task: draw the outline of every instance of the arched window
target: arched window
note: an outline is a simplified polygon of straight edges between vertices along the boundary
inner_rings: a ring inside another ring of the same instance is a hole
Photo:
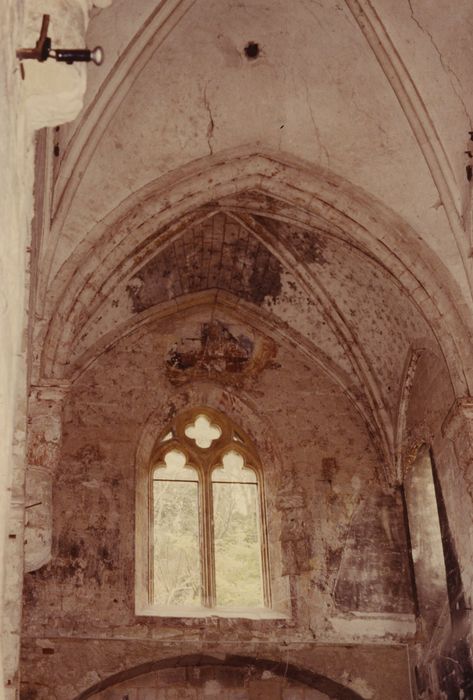
[[[166,429],[155,445],[149,466],[147,504],[148,513],[147,596],[146,614],[189,615],[218,614],[238,616],[270,609],[268,553],[265,517],[262,469],[256,451],[249,438],[224,415],[212,409],[199,407],[182,412]],[[143,499],[137,498],[137,508],[145,505]]]

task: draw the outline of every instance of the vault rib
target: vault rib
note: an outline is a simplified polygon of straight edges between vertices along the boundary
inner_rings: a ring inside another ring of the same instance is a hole
[[[371,409],[379,438],[384,467],[384,476],[388,484],[395,483],[394,442],[393,427],[372,367],[359,344],[353,331],[334,301],[320,283],[311,273],[301,267],[300,262],[294,252],[284,245],[284,249],[276,244],[275,238],[268,230],[249,215],[228,213],[229,215],[250,231],[281,264],[285,268],[290,270],[305,292],[321,305],[324,312],[324,317],[344,349],[362,386],[367,388],[365,392]]]

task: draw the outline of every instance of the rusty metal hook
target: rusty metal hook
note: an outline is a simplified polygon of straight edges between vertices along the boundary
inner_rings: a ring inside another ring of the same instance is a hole
[[[39,37],[34,48],[20,49],[16,51],[16,55],[19,60],[24,60],[31,59],[43,62],[50,58],[60,62],[64,62],[71,64],[76,61],[87,62],[91,61],[97,65],[101,65],[104,56],[103,49],[99,46],[92,50],[86,49],[55,49],[51,48],[51,39],[47,35],[50,19],[50,15],[43,15],[41,28]]]

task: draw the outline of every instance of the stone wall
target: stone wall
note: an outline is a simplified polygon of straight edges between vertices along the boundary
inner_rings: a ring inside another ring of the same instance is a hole
[[[65,406],[62,447],[53,490],[53,554],[51,562],[25,576],[23,689],[24,700],[67,700],[121,670],[168,656],[214,650],[279,660],[287,651],[293,661],[321,673],[370,699],[390,697],[404,700],[408,696],[404,649],[399,645],[412,633],[413,607],[401,501],[396,491],[386,485],[380,476],[379,458],[363,419],[341,389],[320,370],[308,365],[295,349],[280,344],[269,366],[233,379],[227,371],[224,385],[195,376],[178,386],[166,360],[176,339],[195,337],[196,328],[209,322],[211,309],[200,309],[170,320],[147,323],[101,355],[72,385]],[[153,422],[157,438],[173,416],[191,405],[208,405],[225,413],[251,437],[263,461],[274,608],[287,614],[278,620],[163,618],[137,617],[134,612],[134,544],[135,454],[144,430]],[[257,334],[228,316],[218,320],[233,338]],[[390,680],[373,665],[372,654],[381,653],[394,668]],[[335,646],[339,643],[360,644],[358,651]],[[377,652],[369,645],[383,643]],[[335,653],[338,663],[329,661]]]
[[[281,679],[269,671],[253,670],[248,673],[248,667],[244,668],[196,666],[197,667],[163,669],[120,684],[114,688],[97,694],[97,700],[121,700],[128,695],[129,700],[144,698],[151,700],[171,700],[179,695],[182,700],[197,700],[224,697],[228,700],[255,700],[259,698],[272,698],[276,700],[328,700],[328,696],[316,689],[310,688],[289,679]]]

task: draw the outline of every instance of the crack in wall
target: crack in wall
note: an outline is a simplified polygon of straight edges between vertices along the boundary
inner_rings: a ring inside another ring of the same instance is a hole
[[[305,87],[306,97],[306,101],[310,116],[316,140],[319,148],[319,152],[324,154],[326,159],[326,166],[329,167],[330,161],[329,153],[327,149],[322,142],[319,130],[316,123],[315,118],[310,99],[309,87],[307,82],[303,77],[303,82]]]
[[[208,84],[204,87],[203,96],[203,100],[204,106],[208,114],[209,121],[206,133],[207,142],[209,147],[210,155],[213,155],[213,150],[212,141],[215,125],[210,104],[207,97],[207,90]]]
[[[418,27],[428,38],[439,58],[439,60],[444,70],[447,74],[452,88],[463,108],[470,130],[473,130],[472,121],[469,113],[461,93],[467,92],[463,88],[460,80],[454,71],[444,58],[431,33],[424,27],[422,25],[415,14],[413,6],[413,0],[408,0],[411,18]]]
[[[382,143],[386,148],[390,135],[389,131],[383,127],[383,123],[378,120],[374,114],[367,109],[365,109],[359,104],[354,87],[352,88],[350,96],[350,100],[354,106],[366,120],[371,122],[380,134],[380,139]]]

